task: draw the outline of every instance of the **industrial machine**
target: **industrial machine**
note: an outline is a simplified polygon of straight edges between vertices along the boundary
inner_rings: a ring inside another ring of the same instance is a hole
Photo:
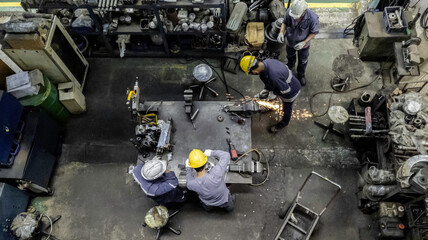
[[[60,154],[62,145],[61,141],[63,132],[62,126],[45,112],[39,109],[28,109],[22,110],[22,107],[17,100],[0,90],[1,99],[9,99],[9,105],[4,105],[0,104],[2,130],[3,134],[1,139],[2,143],[1,148],[0,162],[5,164],[0,165],[0,181],[16,186],[23,190],[27,190],[34,193],[41,193],[46,194],[52,192],[49,186],[50,179],[57,159]]]
[[[39,69],[55,84],[59,83],[72,82],[80,92],[84,86],[89,65],[77,46],[58,18],[48,14],[42,14],[28,15],[28,13],[21,18],[12,16],[9,22],[4,23],[2,27],[7,33],[4,37],[3,50],[21,69],[28,70]]]
[[[394,43],[397,42],[405,41],[410,39],[410,35],[407,31],[403,32],[388,32],[386,22],[384,21],[383,12],[366,12],[364,15],[364,22],[362,26],[361,32],[358,39],[358,47],[360,59],[364,60],[368,60],[372,61],[394,59]],[[403,14],[404,17],[406,14]]]

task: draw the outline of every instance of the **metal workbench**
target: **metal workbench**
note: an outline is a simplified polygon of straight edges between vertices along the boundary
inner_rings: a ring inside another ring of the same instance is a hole
[[[199,149],[203,151],[207,149],[228,151],[228,145],[225,138],[230,138],[239,152],[245,152],[251,149],[251,118],[246,118],[246,123],[241,125],[231,120],[229,114],[223,111],[223,107],[232,103],[225,101],[200,101],[194,102],[193,112],[199,109],[199,113],[194,121],[196,129],[195,130],[184,108],[184,101],[165,101],[161,103],[159,101],[158,119],[165,120],[172,119],[172,127],[171,141],[173,145],[172,154],[172,160],[168,162],[168,169],[173,170],[179,179],[180,186],[185,187],[185,175],[179,173],[183,170],[178,168],[178,164],[184,164],[190,152],[194,149]],[[248,184],[252,183],[252,177],[244,177],[237,173],[228,172],[226,179],[226,183],[243,184]],[[215,164],[217,160],[210,156],[207,160]],[[221,123],[216,119],[220,114],[224,119]],[[163,153],[162,159],[167,160],[167,153]],[[248,156],[239,161],[250,161]]]

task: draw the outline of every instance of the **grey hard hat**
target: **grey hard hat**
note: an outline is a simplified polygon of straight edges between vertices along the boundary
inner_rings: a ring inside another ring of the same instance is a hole
[[[143,178],[149,181],[150,181],[154,180],[158,178],[165,172],[166,168],[166,164],[164,161],[158,160],[149,160],[151,161],[147,161],[143,166],[141,170],[141,174]]]
[[[306,10],[307,8],[307,4],[305,0],[294,0],[290,8],[290,10],[289,15],[295,19],[297,19],[301,17]]]

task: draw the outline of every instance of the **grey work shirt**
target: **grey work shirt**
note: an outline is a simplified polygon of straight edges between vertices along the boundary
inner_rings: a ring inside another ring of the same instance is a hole
[[[299,22],[293,18],[289,15],[290,9],[288,9],[285,15],[283,23],[284,23],[286,27],[286,31],[285,33],[287,41],[287,46],[293,47],[300,42],[304,41],[310,34],[319,34],[319,24],[318,15],[308,9],[305,14],[302,20]],[[305,48],[310,45],[310,41],[303,47]]]
[[[219,162],[208,172],[200,178],[198,178],[194,169],[188,167],[186,168],[187,182],[187,188],[192,191],[198,193],[200,199],[205,205],[210,206],[219,206],[227,202],[228,202],[229,193],[230,193],[224,181],[224,177],[226,173],[227,167],[230,161],[230,155],[228,152],[217,150],[213,150],[211,156],[219,158]]]

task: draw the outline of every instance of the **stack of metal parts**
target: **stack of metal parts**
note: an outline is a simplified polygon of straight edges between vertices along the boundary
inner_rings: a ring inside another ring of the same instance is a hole
[[[349,118],[349,131],[351,138],[357,139],[358,138],[369,137],[373,137],[378,134],[384,134],[388,132],[387,125],[387,121],[385,117],[381,113],[377,113],[374,117],[370,117],[371,113],[370,107],[368,107],[366,116],[362,116],[350,115]]]
[[[265,35],[267,39],[273,42],[277,42],[277,38],[280,31],[281,26],[284,20],[283,18],[280,18],[278,19],[267,26],[266,25],[265,31]]]
[[[111,11],[120,5],[124,4],[122,0],[97,0],[99,1],[93,0],[88,0],[88,4],[93,5],[98,5],[99,10],[107,10]]]
[[[384,138],[389,131],[389,125],[387,117],[386,107],[386,100],[384,96],[376,94],[363,93],[361,97],[357,101],[355,98],[353,104],[355,107],[355,114],[350,114],[348,123],[349,129],[348,129],[350,137],[355,140],[363,138]],[[360,115],[365,114],[362,116]]]
[[[428,128],[427,124],[428,120],[428,104],[427,106],[428,99],[427,97],[415,92],[410,92],[412,93],[403,94],[394,98],[395,102],[391,104],[390,108],[391,110],[389,120],[391,125],[390,136],[394,145],[393,149],[396,159],[401,162],[415,155],[423,154],[427,154],[428,146]]]
[[[362,171],[362,176],[364,180],[365,185],[362,189],[362,198],[367,199],[373,202],[379,201],[383,197],[391,192],[397,188],[395,175],[393,171],[388,170],[379,169],[375,166],[365,167]]]
[[[76,6],[87,4],[90,0],[86,1],[88,0],[22,0],[21,3],[24,6],[33,7],[37,8],[43,5],[55,4],[59,4],[78,5]]]
[[[163,23],[164,30],[165,32],[182,31],[199,31],[204,33],[208,30],[214,29],[218,24],[218,19],[220,16],[220,9],[213,8],[211,9],[198,9],[198,11],[192,10],[194,11],[187,10],[181,9],[183,10],[172,9],[162,14],[160,18]],[[149,23],[149,26],[158,27],[157,19],[153,17],[153,21]]]

